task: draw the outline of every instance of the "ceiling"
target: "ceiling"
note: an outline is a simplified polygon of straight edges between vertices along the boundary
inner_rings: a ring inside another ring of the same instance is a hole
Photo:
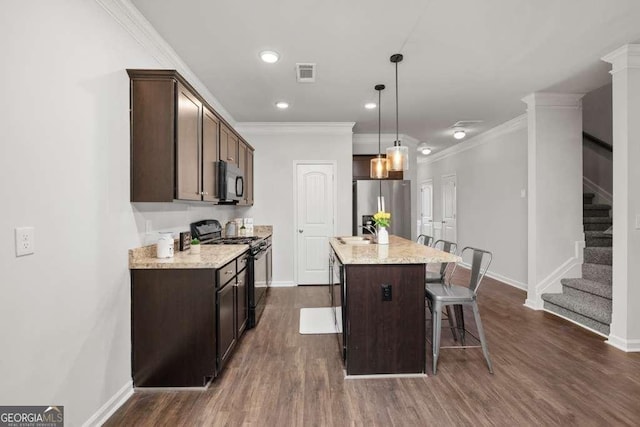
[[[238,122],[356,122],[355,133],[377,133],[378,111],[363,109],[364,102],[377,101],[376,83],[387,84],[382,94],[382,133],[395,133],[395,68],[388,58],[395,53],[402,53],[405,59],[399,65],[399,132],[426,143],[437,151],[457,143],[451,136],[451,125],[460,120],[482,120],[468,129],[471,137],[524,113],[526,108],[521,98],[534,91],[588,92],[610,82],[609,65],[599,59],[624,44],[640,40],[640,2],[635,0],[373,0],[286,0],[250,1],[228,0],[131,0],[134,4]],[[317,83],[296,83],[296,62],[317,63]],[[275,64],[265,64],[259,58],[259,52],[266,49],[278,51],[282,58]],[[277,100],[287,100],[291,108],[279,111],[274,105]]]

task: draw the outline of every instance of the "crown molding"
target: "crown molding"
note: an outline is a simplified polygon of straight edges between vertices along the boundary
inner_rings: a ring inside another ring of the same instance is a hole
[[[464,142],[459,143],[449,148],[427,157],[417,159],[418,164],[422,164],[427,165],[461,153],[489,142],[501,136],[518,130],[527,128],[527,114],[523,114],[519,116],[493,128]]]
[[[583,93],[565,93],[543,92],[535,92],[522,98],[522,101],[526,103],[528,109],[538,108],[559,109],[578,109],[582,108],[582,99],[585,94]]]
[[[611,74],[630,68],[640,68],[640,44],[627,44],[617,49],[601,58],[602,61],[612,64]]]
[[[369,145],[378,143],[378,134],[364,133],[359,134],[354,134],[353,137],[354,145]],[[399,134],[398,137],[400,140],[402,145],[406,145],[412,148],[416,148],[420,141],[406,134]],[[380,135],[381,143],[384,146],[391,146],[396,139],[395,133],[391,134],[386,133]]]
[[[191,70],[187,65],[141,13],[129,0],[94,0],[103,7],[114,20],[129,33],[132,38],[142,46],[144,50],[156,60],[161,67],[177,70],[220,115],[235,128],[235,122],[232,116],[220,103],[204,84]],[[135,68],[135,64],[130,68]]]
[[[235,129],[245,135],[268,134],[313,134],[352,135],[355,122],[238,122]]]

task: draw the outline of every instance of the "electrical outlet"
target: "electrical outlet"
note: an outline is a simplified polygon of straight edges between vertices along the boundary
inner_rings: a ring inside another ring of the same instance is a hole
[[[392,288],[391,284],[383,284],[381,285],[382,293],[382,301],[392,301]]]
[[[34,227],[16,227],[15,232],[16,256],[22,256],[32,254],[35,252],[35,243],[34,239],[35,231]]]

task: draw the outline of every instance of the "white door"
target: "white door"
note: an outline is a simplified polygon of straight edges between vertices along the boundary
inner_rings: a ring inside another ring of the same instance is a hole
[[[420,188],[421,204],[421,211],[420,215],[421,219],[421,225],[420,234],[424,234],[434,237],[433,216],[433,180],[428,180],[423,182]]]
[[[329,275],[328,266],[329,247],[328,240],[334,235],[335,213],[334,164],[300,163],[296,165],[296,217],[295,231],[296,237],[296,254],[295,259],[297,275],[297,284],[327,284]]]
[[[443,215],[442,224],[442,239],[454,242],[457,241],[456,210],[456,175],[448,175],[442,177],[442,217]]]

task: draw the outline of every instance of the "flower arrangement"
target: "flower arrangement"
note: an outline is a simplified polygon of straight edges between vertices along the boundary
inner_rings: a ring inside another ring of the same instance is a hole
[[[388,227],[390,223],[391,213],[386,212],[382,211],[378,211],[373,217],[374,224],[378,227]]]

